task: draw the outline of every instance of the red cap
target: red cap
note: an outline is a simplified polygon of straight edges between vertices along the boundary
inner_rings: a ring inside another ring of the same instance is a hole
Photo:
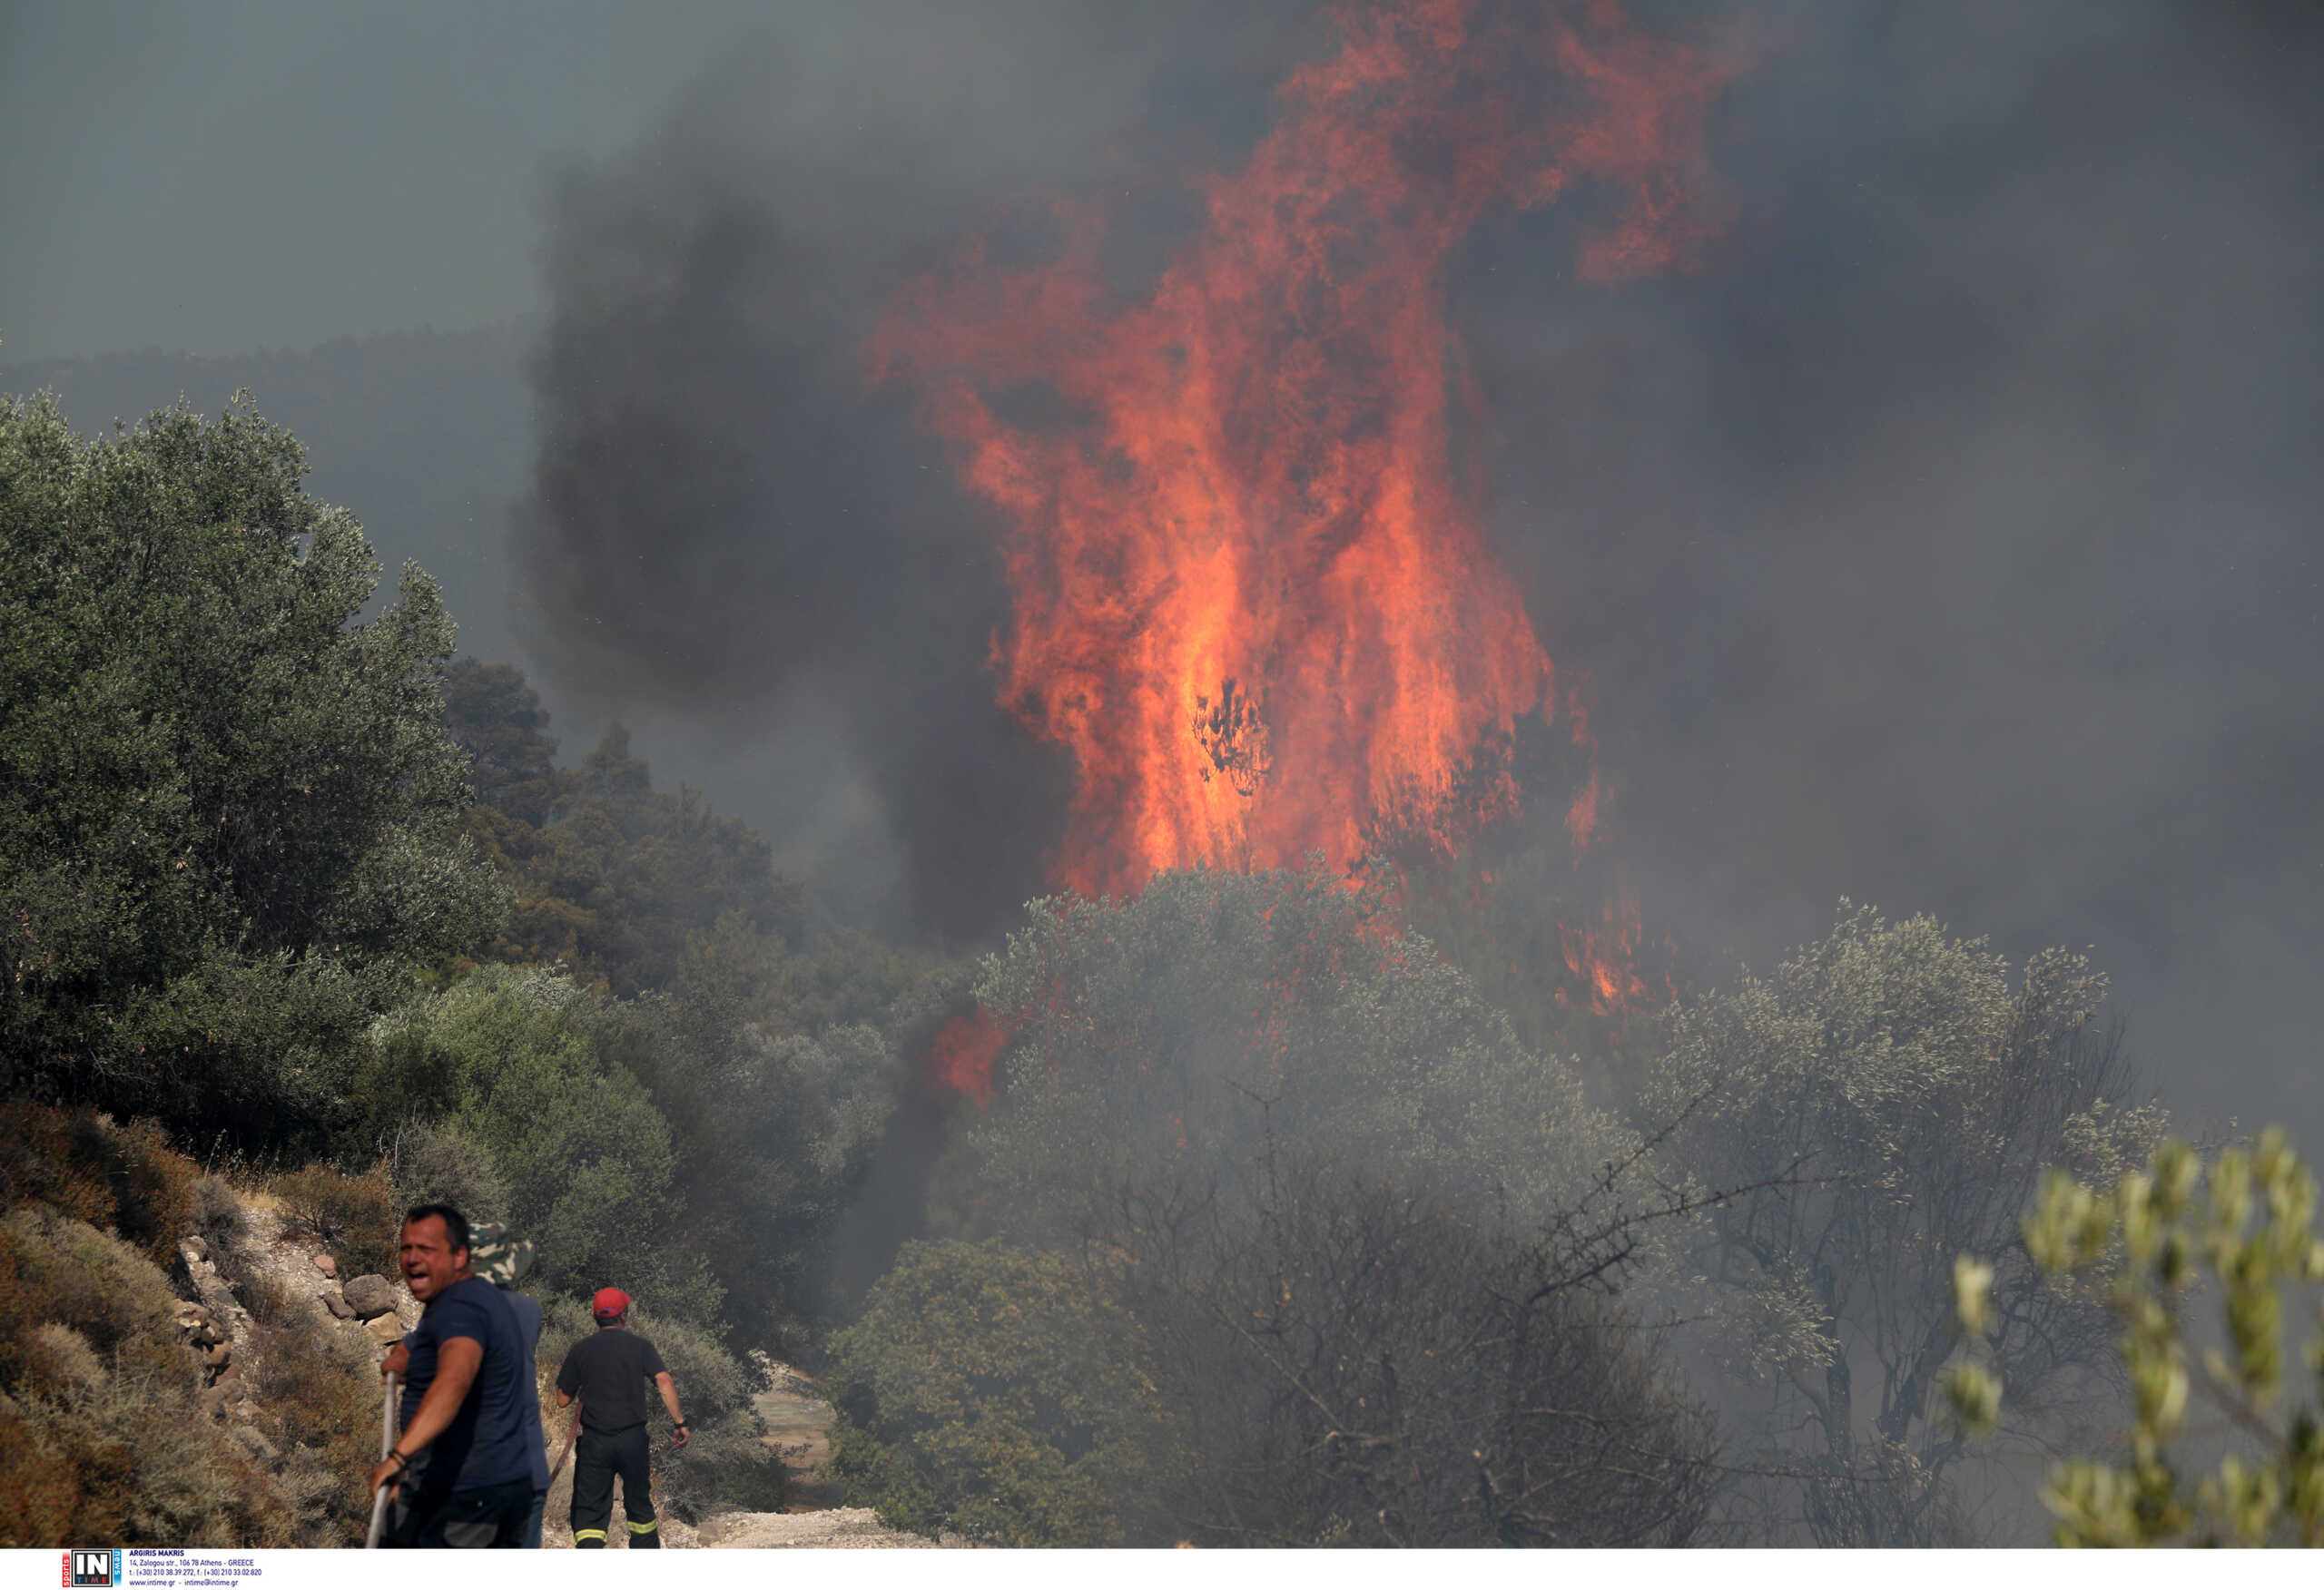
[[[620,1317],[627,1312],[632,1300],[626,1293],[617,1288],[608,1287],[596,1291],[593,1300],[593,1314],[599,1318]]]

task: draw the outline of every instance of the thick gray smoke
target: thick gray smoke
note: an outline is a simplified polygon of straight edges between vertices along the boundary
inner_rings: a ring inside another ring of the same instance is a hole
[[[997,708],[982,662],[1006,610],[990,520],[960,496],[941,453],[915,426],[907,394],[868,390],[862,339],[891,292],[967,219],[1006,194],[1084,181],[1093,147],[1158,127],[1181,131],[1169,160],[1198,158],[1204,139],[1255,131],[1266,90],[1311,19],[1295,7],[1266,23],[1218,5],[1140,23],[1102,22],[1049,0],[1011,0],[966,16],[894,7],[799,50],[771,43],[709,77],[661,136],[626,162],[571,173],[558,189],[548,270],[555,312],[535,368],[542,447],[518,532],[540,649],[567,682],[656,720],[691,718],[747,745],[793,741],[812,769],[776,751],[773,763],[805,809],[826,814],[868,786],[870,812],[824,818],[823,891],[892,929],[951,937],[990,930],[1040,888],[1068,770]],[[786,839],[784,812],[750,811]]]
[[[1494,420],[1492,524],[1560,664],[1590,671],[1627,855],[1651,925],[1677,933],[1706,976],[1817,934],[1843,892],[1899,912],[1927,908],[2018,955],[2051,941],[2093,945],[2152,1060],[2185,1104],[2288,1117],[2315,1142],[2324,1120],[2301,1087],[2324,1007],[2312,977],[2324,855],[2314,792],[2324,769],[2315,540],[2324,388],[2324,117],[2312,89],[2324,36],[2312,6],[1804,4],[1637,9],[1676,32],[1747,14],[1764,51],[1720,106],[1712,152],[1741,220],[1705,273],[1611,289],[1573,282],[1571,212],[1502,219],[1475,238],[1449,287]],[[1130,21],[1028,2],[888,17],[736,64],[634,157],[566,180],[550,255],[554,318],[537,368],[543,444],[524,536],[539,634],[576,682],[760,743],[838,746],[832,782],[869,788],[901,917],[952,935],[985,928],[1039,887],[1064,772],[995,712],[980,662],[1003,607],[986,515],[962,496],[900,398],[863,390],[859,339],[884,297],[968,216],[1011,195],[1229,161],[1267,122],[1269,86],[1322,36],[1303,7],[1196,7]]]

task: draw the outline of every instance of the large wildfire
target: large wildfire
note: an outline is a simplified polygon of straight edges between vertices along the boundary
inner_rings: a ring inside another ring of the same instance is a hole
[[[1447,311],[1447,269],[1463,238],[1495,208],[1540,206],[1588,187],[1605,219],[1584,228],[1574,270],[1599,281],[1689,266],[1722,221],[1704,154],[1704,115],[1730,72],[1722,58],[1633,31],[1618,8],[1411,0],[1339,11],[1337,52],[1296,72],[1279,90],[1279,117],[1238,171],[1198,180],[1203,222],[1128,302],[1109,278],[1108,215],[1103,203],[1055,201],[1038,262],[1007,262],[979,235],[897,302],[873,339],[875,378],[914,384],[972,491],[1001,510],[1014,622],[993,643],[1001,700],[1032,731],[1071,749],[1078,780],[1055,880],[1089,896],[1133,891],[1163,868],[1294,866],[1313,852],[1348,865],[1387,841],[1447,851],[1521,799],[1507,748],[1528,721],[1587,740],[1518,591],[1481,535],[1476,488],[1456,462],[1456,438],[1480,411]],[[1636,924],[1618,901],[1599,929],[1575,929],[1566,957],[1595,1001],[1620,1000],[1630,975],[1609,952]],[[1566,813],[1575,844],[1591,841],[1600,791],[1591,774]]]

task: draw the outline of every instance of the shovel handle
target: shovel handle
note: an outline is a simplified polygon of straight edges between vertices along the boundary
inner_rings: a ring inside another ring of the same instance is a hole
[[[399,1379],[395,1373],[385,1375],[381,1433],[381,1461],[385,1461],[392,1449],[397,1432],[395,1417]],[[382,1483],[376,1491],[365,1546],[366,1549],[377,1549],[382,1536],[389,1500],[389,1483]]]

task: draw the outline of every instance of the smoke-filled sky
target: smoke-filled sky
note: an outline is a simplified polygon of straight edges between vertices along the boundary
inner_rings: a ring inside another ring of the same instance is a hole
[[[1620,838],[1648,918],[1714,966],[1813,937],[1842,893],[1993,935],[2012,954],[2069,941],[2113,972],[2136,1047],[2193,1110],[2286,1118],[2324,1143],[2314,1071],[2324,948],[2319,490],[2324,485],[2324,25],[2312,5],[1768,2],[1633,6],[1646,24],[1677,34],[1747,21],[1755,57],[1714,113],[1709,153],[1738,218],[1702,272],[1610,286],[1575,280],[1576,205],[1489,220],[1457,260],[1446,291],[1492,420],[1487,521],[1560,667],[1590,673]],[[540,318],[535,484],[510,513],[515,619],[559,694],[677,724],[734,760],[680,767],[803,858],[842,854],[857,891],[971,931],[1038,887],[1062,775],[991,707],[983,643],[1005,613],[987,511],[965,500],[900,393],[862,390],[860,338],[890,293],[970,219],[1034,192],[1131,192],[1125,280],[1152,268],[1193,214],[1173,178],[1232,163],[1269,124],[1271,84],[1329,41],[1305,5],[818,4],[781,6],[228,6],[182,18],[94,5],[0,11],[0,345],[10,361],[149,345],[219,354],[409,326]]]

